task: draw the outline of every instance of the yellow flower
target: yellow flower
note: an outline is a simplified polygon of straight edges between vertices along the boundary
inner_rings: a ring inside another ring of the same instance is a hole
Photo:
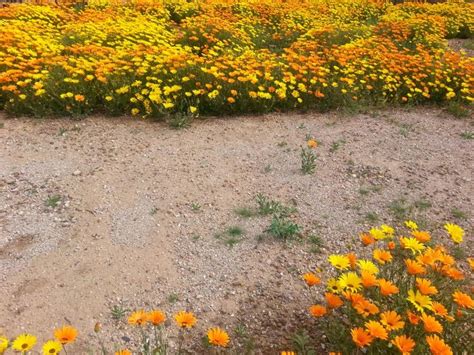
[[[432,310],[432,301],[430,297],[425,295],[423,295],[417,290],[416,292],[412,290],[409,290],[407,300],[414,305],[416,309],[420,312],[423,312],[425,308],[426,309]]]
[[[193,106],[190,106],[189,109],[191,113],[194,113],[198,110],[197,107]]]
[[[196,324],[197,320],[194,315],[190,312],[180,311],[175,315],[175,319],[178,325],[179,326],[183,328],[191,328]]]
[[[174,106],[174,104],[169,102],[165,102],[164,104],[163,102],[163,107],[166,109],[173,108]]]
[[[128,323],[131,325],[137,325],[141,326],[146,325],[149,319],[148,318],[148,314],[143,310],[139,310],[134,312],[129,316],[128,321]]]
[[[221,329],[216,327],[217,328],[212,328],[208,330],[207,335],[209,343],[212,345],[220,347],[226,347],[229,342],[229,338],[228,333]]]
[[[327,284],[327,288],[330,292],[335,293],[340,293],[342,290],[339,283],[336,278],[332,278],[328,280]]]
[[[338,280],[339,286],[340,284],[341,289],[350,291],[355,292],[359,291],[362,287],[362,281],[360,277],[354,272],[349,272],[340,276]]]
[[[404,222],[405,226],[406,226],[413,231],[419,230],[418,229],[418,225],[413,221],[409,220]]]
[[[400,237],[400,242],[403,248],[405,249],[409,249],[411,250],[413,254],[419,253],[426,248],[426,247],[415,238]]]
[[[350,265],[350,261],[348,257],[344,255],[330,255],[328,259],[331,264],[336,268],[342,270],[346,270]]]
[[[134,116],[138,115],[140,112],[141,111],[137,108],[134,108],[131,110],[131,114]]]
[[[374,263],[369,260],[360,259],[357,263],[361,272],[365,271],[374,275],[376,275],[379,273],[379,269],[378,268]]]
[[[2,336],[0,336],[0,354],[3,354],[6,349],[8,348],[9,342],[7,338]]]
[[[36,337],[30,334],[21,334],[14,340],[12,344],[12,348],[17,351],[24,353],[31,350],[34,346],[35,345],[37,340]]]
[[[57,354],[62,350],[62,346],[60,342],[50,340],[43,344],[42,350],[44,355],[53,355]]]
[[[461,227],[455,224],[450,223],[446,223],[444,226],[445,229],[455,243],[460,243],[463,241],[464,231]]]
[[[112,102],[113,98],[112,96],[107,96],[106,95],[105,100],[110,102],[111,100]]]

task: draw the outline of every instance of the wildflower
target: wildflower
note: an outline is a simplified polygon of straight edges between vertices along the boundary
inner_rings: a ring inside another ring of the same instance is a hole
[[[369,232],[369,234],[376,240],[386,239],[386,235],[383,230],[376,228],[372,228]]]
[[[386,237],[390,237],[393,236],[394,232],[394,229],[390,226],[383,224],[380,227],[381,231],[382,230]]]
[[[332,293],[325,293],[325,298],[329,308],[337,308],[343,305],[343,303],[342,299],[338,296]]]
[[[334,293],[340,293],[342,290],[340,286],[338,281],[334,278],[332,278],[328,280],[327,285],[327,289]]]
[[[420,317],[414,313],[410,311],[407,311],[407,315],[408,319],[411,324],[416,325],[419,323],[420,319]]]
[[[404,335],[399,335],[401,336],[397,336],[390,342],[398,348],[402,354],[403,355],[409,355],[413,350],[416,344],[414,340],[411,338]]]
[[[387,331],[382,325],[382,324],[376,321],[371,320],[365,323],[365,326],[370,335],[374,338],[383,339],[383,340],[387,340],[388,336],[388,332]]]
[[[347,256],[343,255],[330,255],[328,259],[331,264],[336,268],[342,270],[346,270],[348,267],[349,269],[350,262],[349,258]]]
[[[418,230],[418,226],[414,221],[408,220],[410,221],[405,221],[404,223],[406,227],[407,227],[413,231],[414,231]]]
[[[420,231],[416,230],[418,231],[413,231],[412,234],[419,242],[424,243],[425,243],[431,240],[431,236],[429,232],[425,231]]]
[[[440,303],[436,302],[432,302],[433,312],[437,315],[446,319],[449,321],[451,321],[455,319],[450,316],[449,315],[447,309]]]
[[[458,304],[461,308],[466,308],[473,309],[474,307],[474,301],[468,294],[458,291],[457,291],[452,294],[454,302]]]
[[[313,139],[309,139],[307,142],[308,147],[311,148],[316,148],[318,145],[317,141]]]
[[[421,294],[426,295],[433,295],[438,293],[438,291],[435,286],[433,286],[430,280],[422,278],[416,278],[416,285]]]
[[[423,295],[418,291],[409,290],[407,300],[414,305],[416,309],[420,312],[423,312],[425,308],[431,310],[432,308],[432,302],[430,297],[428,296]]]
[[[0,354],[3,354],[8,347],[9,343],[8,339],[6,337],[0,336]]]
[[[444,268],[442,269],[445,275],[454,280],[462,280],[464,279],[464,275],[463,272],[454,267],[447,267],[449,268]]]
[[[21,334],[13,341],[12,345],[12,349],[20,352],[24,353],[31,350],[34,346],[36,344],[37,338],[34,336],[30,334]]]
[[[385,326],[387,330],[391,331],[394,330],[398,330],[403,328],[405,323],[401,320],[401,316],[399,315],[394,311],[388,311],[381,313],[381,323]]]
[[[375,240],[370,234],[364,233],[360,235],[361,240],[364,245],[367,246],[371,244],[375,243]]]
[[[343,274],[339,277],[338,282],[340,286],[343,290],[347,289],[352,292],[356,292],[360,290],[362,286],[360,277],[354,272],[349,272],[344,274]]]
[[[113,354],[116,355],[132,355],[132,352],[127,349],[123,349],[118,351],[117,351]]]
[[[352,269],[355,269],[357,260],[357,256],[353,253],[349,253],[345,255],[349,258],[350,265]]]
[[[194,113],[198,110],[197,107],[193,106],[190,106],[189,109],[191,113]]]
[[[143,310],[139,310],[134,312],[129,316],[128,320],[128,324],[133,325],[143,326],[147,324],[148,320],[148,314]]]
[[[76,329],[74,327],[70,326],[64,326],[64,327],[56,329],[54,333],[55,338],[62,344],[68,344],[74,342],[76,338],[78,333]]]
[[[83,102],[85,99],[86,98],[82,95],[77,94],[77,95],[74,96],[74,99],[78,102]]]
[[[43,354],[46,355],[52,354],[54,355],[59,353],[62,349],[62,345],[58,341],[54,341],[50,340],[43,344],[42,351],[43,349]]]
[[[196,324],[197,320],[194,315],[190,312],[180,311],[175,315],[175,319],[178,325],[179,326],[183,328],[191,328]]]
[[[173,108],[175,105],[173,103],[169,102],[165,102],[164,101],[163,106],[165,109]]]
[[[137,108],[134,108],[131,110],[131,114],[134,116],[138,115],[140,112],[141,111]]]
[[[400,242],[403,248],[405,249],[409,249],[411,250],[413,254],[420,253],[426,247],[415,238],[400,237]]]
[[[429,333],[440,333],[444,330],[443,329],[442,325],[432,316],[425,314],[421,314],[421,319],[424,325],[424,330]]]
[[[378,281],[378,285],[380,288],[381,294],[384,296],[389,296],[393,294],[397,294],[399,291],[398,287],[397,287],[391,282],[387,280],[383,279],[379,279]]]
[[[394,250],[396,245],[395,244],[393,241],[390,241],[387,245],[388,249],[390,250]]]
[[[362,285],[366,288],[374,286],[378,285],[377,284],[377,279],[375,275],[371,273],[366,271],[362,271],[361,273],[361,277]]]
[[[459,226],[455,224],[450,223],[446,223],[444,226],[445,229],[448,233],[454,242],[458,244],[462,242],[464,234],[464,230]]]
[[[166,318],[166,316],[162,311],[158,310],[154,310],[150,312],[149,312],[147,316],[148,317],[148,321],[155,326],[157,326],[165,322]]]
[[[423,274],[427,271],[426,270],[423,265],[418,262],[414,260],[408,259],[406,259],[405,262],[407,269],[408,273],[411,275]]]
[[[372,262],[368,260],[359,260],[357,263],[361,272],[364,271],[377,275],[379,271],[378,267]]]
[[[362,348],[370,344],[373,340],[373,339],[369,333],[362,328],[358,327],[359,328],[353,328],[351,331],[352,339],[353,341],[357,346],[358,347]]]
[[[354,303],[353,302],[353,306],[356,311],[364,317],[365,317],[379,313],[379,308],[374,304],[367,300],[363,299],[359,301]]]
[[[381,264],[384,264],[391,261],[392,260],[392,256],[390,252],[385,250],[379,249],[375,249],[373,252],[373,258]]]
[[[280,355],[297,355],[295,352],[291,351],[282,351]]]
[[[109,102],[113,100],[113,97],[111,96],[107,96],[106,95],[105,100]]]
[[[311,315],[314,317],[320,317],[326,314],[327,312],[326,307],[319,305],[312,305],[309,310]]]
[[[452,355],[453,353],[450,347],[440,338],[436,335],[431,335],[433,336],[427,336],[426,338],[426,342],[427,342],[432,355]]]
[[[311,273],[307,273],[303,275],[303,278],[308,286],[310,287],[320,284],[321,281],[315,274]]]
[[[229,340],[229,335],[225,331],[221,329],[216,327],[217,328],[212,328],[208,330],[207,335],[209,343],[215,346],[224,347],[228,346]]]

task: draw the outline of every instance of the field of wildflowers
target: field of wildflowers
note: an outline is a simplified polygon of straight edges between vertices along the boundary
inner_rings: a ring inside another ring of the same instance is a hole
[[[474,60],[447,47],[446,38],[466,38],[472,36],[474,25],[474,4],[463,1],[451,1],[435,4],[409,2],[397,5],[381,0],[304,0],[242,1],[220,0],[194,1],[134,1],[127,3],[98,0],[91,0],[88,5],[64,6],[16,5],[0,9],[0,106],[9,113],[19,115],[71,115],[101,113],[110,115],[129,114],[142,117],[187,116],[266,112],[274,110],[305,109],[326,109],[389,103],[400,104],[453,101],[467,104],[474,100]]]

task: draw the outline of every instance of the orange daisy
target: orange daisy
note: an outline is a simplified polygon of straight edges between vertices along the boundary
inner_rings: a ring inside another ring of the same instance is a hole
[[[162,311],[158,310],[154,310],[148,313],[148,321],[149,321],[155,326],[157,326],[161,324],[166,321],[166,316]]]
[[[191,328],[196,324],[197,320],[194,315],[194,314],[190,312],[180,311],[175,315],[175,319],[179,327],[186,328]]]
[[[383,326],[382,324],[376,321],[371,320],[365,323],[365,326],[371,337],[380,339],[387,340],[388,336],[388,332],[387,331]]]
[[[414,313],[410,311],[407,311],[407,315],[408,319],[411,324],[416,325],[419,323],[420,319],[420,317]]]
[[[357,302],[353,304],[354,309],[360,314],[364,317],[365,317],[379,313],[379,308],[374,304],[367,300],[363,299],[363,300]]]
[[[457,291],[453,293],[453,300],[462,308],[466,308],[473,309],[474,307],[474,301],[468,294],[458,291]]]
[[[399,335],[401,336],[397,336],[390,342],[398,348],[402,354],[403,355],[410,355],[414,348],[416,344],[414,340],[404,335]]]
[[[309,310],[311,315],[314,317],[320,317],[324,316],[327,312],[327,311],[326,307],[319,305],[312,305]]]
[[[325,298],[329,308],[338,308],[344,304],[343,300],[338,296],[332,293],[328,293],[325,293]]]
[[[363,233],[359,235],[362,242],[365,246],[367,246],[371,244],[375,243],[375,239],[369,234],[367,233]]]
[[[357,256],[353,253],[349,253],[345,255],[349,258],[349,260],[350,264],[352,269],[355,269],[357,262]]]
[[[453,355],[453,353],[450,347],[440,338],[436,335],[431,335],[433,336],[427,336],[426,339],[432,355]]]
[[[401,320],[401,316],[399,315],[394,311],[387,311],[382,313],[381,314],[381,322],[389,331],[402,329],[403,328],[405,323]]]
[[[378,281],[378,285],[380,288],[381,294],[385,296],[389,296],[393,294],[397,294],[399,291],[398,287],[396,286],[391,282],[387,280],[383,279],[379,279]]]
[[[303,275],[303,278],[307,285],[310,287],[320,284],[321,282],[320,278],[318,278],[315,274],[311,273],[307,273]]]
[[[438,293],[438,291],[435,286],[433,286],[430,280],[422,278],[416,278],[416,285],[418,289],[422,295],[433,295]]]
[[[378,262],[381,264],[384,264],[390,262],[392,259],[393,258],[390,252],[390,251],[385,250],[381,249],[375,249],[373,252],[373,258]]]
[[[78,332],[74,327],[70,326],[64,326],[61,328],[59,328],[54,331],[54,335],[57,340],[62,344],[68,344],[74,342],[77,336]]]
[[[367,288],[378,285],[377,284],[377,280],[376,276],[372,273],[365,270],[361,272],[361,277],[362,285],[366,288]]]
[[[421,319],[424,325],[424,328],[426,332],[431,333],[440,333],[444,330],[443,329],[442,325],[432,316],[426,314],[422,314]]]
[[[352,339],[353,341],[357,346],[358,347],[362,348],[370,344],[373,340],[373,339],[369,333],[362,328],[358,327],[351,330]]]
[[[411,275],[424,274],[426,271],[425,267],[420,263],[414,260],[408,259],[406,259],[405,262],[407,268],[407,272]]]
[[[134,312],[129,316],[128,321],[128,323],[131,325],[136,325],[143,326],[147,324],[148,320],[148,314],[143,310],[139,310]]]
[[[420,242],[424,243],[430,241],[431,239],[430,233],[426,231],[412,231],[412,233],[411,234]]]
[[[396,245],[395,246],[395,242],[391,241],[387,244],[388,249],[390,250],[394,250]]]

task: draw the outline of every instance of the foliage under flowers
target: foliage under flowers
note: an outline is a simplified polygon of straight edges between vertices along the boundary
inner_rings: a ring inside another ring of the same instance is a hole
[[[312,316],[318,318],[330,344],[332,350],[348,354],[358,348],[363,348],[366,354],[394,353],[447,355],[473,351],[472,338],[474,301],[470,295],[465,273],[461,270],[461,266],[449,252],[447,247],[434,242],[430,232],[420,230],[414,221],[406,221],[406,230],[400,230],[401,235],[397,237],[394,229],[386,225],[372,229],[367,233],[361,234],[361,240],[364,246],[373,246],[366,259],[360,259],[353,253],[346,255],[330,255],[329,260],[335,271],[334,277],[328,279],[325,295],[325,305],[317,304],[310,307],[309,311]],[[448,223],[444,227],[455,244],[460,244],[465,231],[459,226]],[[322,281],[314,274],[308,273],[302,276],[309,287],[317,285]],[[472,271],[474,265],[472,259],[468,258],[467,270]]]
[[[97,0],[91,0],[84,8],[25,5],[11,6],[0,9],[0,106],[14,114],[79,114],[102,112],[112,115],[126,113],[149,117],[160,117],[171,114],[189,115],[258,112],[276,110],[317,108],[323,110],[340,106],[353,106],[387,102],[404,103],[453,100],[469,103],[474,100],[474,59],[447,49],[445,38],[471,36],[474,28],[473,4],[457,0],[439,4],[407,3],[395,5],[383,0],[275,0],[243,1],[221,0],[192,1],[176,0],[166,1],[138,0],[127,3]]]

